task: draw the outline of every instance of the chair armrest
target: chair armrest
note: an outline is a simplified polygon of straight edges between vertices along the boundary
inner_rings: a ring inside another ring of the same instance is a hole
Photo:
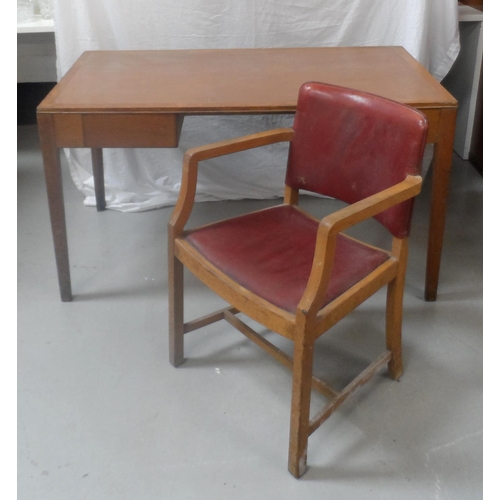
[[[319,231],[331,233],[331,232],[338,233],[362,221],[372,217],[386,210],[391,207],[418,195],[421,189],[422,179],[420,176],[414,176],[408,175],[405,180],[380,192],[366,198],[333,213],[323,218],[320,223]]]
[[[186,151],[183,161],[183,168],[180,193],[179,197],[169,222],[169,228],[172,237],[179,235],[182,231],[190,215],[194,202],[196,190],[198,166],[198,162],[209,159],[247,150],[280,142],[284,142],[291,141],[294,131],[290,128],[283,128],[249,135],[233,139],[192,148]]]
[[[234,153],[275,143],[282,142],[291,141],[293,134],[293,129],[289,128],[281,128],[249,135],[225,141],[218,142],[193,148],[187,150],[184,157],[184,161],[188,160],[189,162],[200,161]]]
[[[304,314],[311,313],[315,314],[321,306],[331,274],[334,260],[336,240],[337,234],[346,229],[417,195],[421,191],[422,180],[421,176],[412,176],[408,175],[405,180],[391,187],[335,212],[323,218],[320,222],[318,229],[314,258],[310,276],[304,293],[297,309]]]

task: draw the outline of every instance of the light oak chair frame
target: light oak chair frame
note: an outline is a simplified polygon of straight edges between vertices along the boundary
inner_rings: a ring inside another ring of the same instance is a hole
[[[402,306],[408,248],[408,238],[394,238],[389,258],[373,272],[330,303],[321,308],[334,261],[337,234],[356,224],[417,195],[420,191],[422,180],[420,176],[409,176],[402,182],[324,217],[319,223],[313,265],[305,291],[294,314],[284,311],[243,288],[194,251],[184,239],[184,228],[193,207],[196,190],[198,165],[201,161],[275,143],[293,141],[293,129],[279,129],[191,149],[186,152],[183,163],[181,192],[169,223],[169,319],[170,361],[173,366],[179,366],[184,360],[184,334],[218,321],[224,319],[293,372],[289,454],[289,470],[293,476],[300,477],[306,470],[308,437],[355,391],[387,364],[389,376],[398,381],[403,371],[401,347]],[[340,392],[336,392],[312,374],[314,341],[384,285],[388,285],[386,315],[386,350]],[[183,313],[183,265],[188,267],[197,277],[232,306],[185,324]],[[273,331],[293,341],[294,349],[293,359],[284,353],[236,317],[239,311]],[[310,402],[311,388],[315,389],[329,400],[325,407],[310,420]],[[284,204],[298,205],[299,191],[285,186]]]

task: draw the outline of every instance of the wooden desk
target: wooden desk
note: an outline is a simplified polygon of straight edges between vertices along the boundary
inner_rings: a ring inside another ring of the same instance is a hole
[[[338,47],[334,48],[187,50],[159,51],[86,51],[39,106],[37,112],[61,297],[63,301],[70,301],[72,297],[59,151],[63,147],[91,148],[98,211],[105,209],[102,148],[151,147],[177,147],[184,115],[294,113],[299,86],[306,81],[321,81],[375,93],[416,107],[425,113],[429,122],[429,142],[435,144],[433,161],[434,169],[428,244],[425,298],[429,300],[436,300],[454,134],[457,102],[430,74],[401,47]]]

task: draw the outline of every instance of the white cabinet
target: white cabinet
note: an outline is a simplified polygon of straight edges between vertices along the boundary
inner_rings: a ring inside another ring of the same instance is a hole
[[[42,19],[40,16],[35,16],[35,20],[24,23],[17,24],[17,83],[38,82],[53,82],[57,81],[56,64],[55,37],[54,34],[54,21]]]
[[[483,12],[465,5],[459,5],[460,52],[451,70],[442,82],[443,86],[457,99],[458,103],[457,121],[454,146],[455,151],[464,159],[469,159],[477,104],[477,99],[480,81],[483,45]]]

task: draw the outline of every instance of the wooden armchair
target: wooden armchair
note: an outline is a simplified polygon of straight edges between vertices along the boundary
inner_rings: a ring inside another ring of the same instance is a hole
[[[427,133],[427,121],[421,113],[407,106],[373,95],[320,83],[308,83],[301,86],[293,128],[275,130],[187,150],[184,160],[181,193],[169,223],[169,311],[170,361],[176,367],[184,361],[183,334],[224,319],[293,371],[289,455],[289,471],[298,478],[306,471],[308,437],[344,402],[349,395],[386,364],[391,378],[399,379],[403,371],[401,349],[402,304],[413,198],[421,189],[420,167]],[[290,142],[283,204],[187,231],[183,230],[194,203],[199,161],[283,141]],[[386,351],[341,391],[337,392],[312,375],[314,341],[379,289],[388,284],[386,322]],[[229,307],[202,318],[185,323],[183,317],[183,265],[228,303]],[[387,252],[341,233],[347,228],[373,216],[393,235],[392,249]],[[349,205],[318,221],[298,207],[299,190],[306,190],[342,200]],[[236,316],[239,311],[294,343],[293,359],[251,329]],[[328,398],[330,402],[310,420],[310,399],[312,387]]]

